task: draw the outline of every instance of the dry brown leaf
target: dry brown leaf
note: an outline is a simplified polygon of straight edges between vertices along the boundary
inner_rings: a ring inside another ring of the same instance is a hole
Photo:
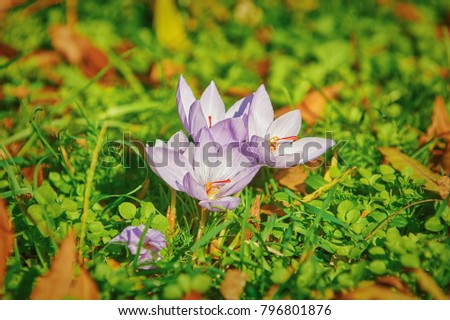
[[[395,289],[387,287],[383,285],[373,283],[367,286],[360,287],[347,293],[337,295],[337,299],[348,300],[415,300],[415,297],[401,292],[395,291]]]
[[[282,169],[277,172],[274,177],[279,183],[279,184],[288,188],[294,191],[303,193],[304,195],[306,192],[306,186],[305,181],[308,175],[308,171],[305,166],[297,166],[290,168]]]
[[[376,283],[381,284],[389,287],[393,287],[397,290],[406,294],[411,295],[413,295],[412,294],[409,287],[399,278],[395,276],[384,276],[376,278]]]
[[[440,175],[432,171],[423,165],[418,161],[400,152],[397,148],[389,147],[379,147],[378,150],[384,155],[386,159],[396,170],[400,171],[407,166],[411,167],[415,171],[411,178],[418,179],[426,179],[425,189],[438,193],[439,193],[437,182],[441,177]]]
[[[25,0],[4,0],[0,1],[0,13],[6,13],[8,10],[20,5],[27,1]]]
[[[246,285],[246,283],[248,278],[247,274],[239,270],[235,269],[230,269],[226,271],[224,279],[221,284],[220,291],[223,297],[227,300],[239,300]]]
[[[75,234],[71,231],[62,242],[56,255],[52,262],[50,270],[43,276],[38,279],[30,296],[31,299],[36,300],[57,300],[64,299],[69,291],[73,278],[76,255],[75,244]]]
[[[260,214],[260,195],[257,195],[253,204],[250,210],[250,216],[249,223],[253,225],[258,232],[260,229],[260,223],[261,219]],[[249,240],[252,236],[253,234],[250,230],[246,230],[245,233],[245,240]]]
[[[426,134],[420,137],[419,141],[421,144],[425,144],[428,141],[434,138],[441,138],[445,140],[442,146],[437,145],[433,151],[434,157],[433,162],[437,167],[438,172],[441,165],[447,175],[450,173],[450,117],[447,111],[444,100],[440,95],[434,100],[432,120],[430,125],[427,130]]]
[[[22,168],[22,172],[25,178],[31,183],[33,183],[34,173],[36,169],[36,165],[34,165],[30,167],[26,167]],[[43,167],[41,164],[38,168],[37,177],[37,183],[40,187],[44,179],[43,172]]]
[[[418,284],[422,290],[430,294],[433,298],[433,299],[440,300],[449,300],[450,298],[450,297],[446,296],[444,292],[430,275],[422,269],[415,268],[410,271],[414,272],[417,276],[418,280]]]
[[[270,215],[275,214],[281,216],[285,215],[285,213],[281,208],[274,204],[267,204],[262,206],[261,205],[260,212],[268,215]]]
[[[309,125],[313,125],[318,119],[323,119],[325,111],[325,108],[327,104],[327,100],[332,100],[336,98],[343,87],[343,83],[337,83],[330,86],[322,88],[321,91],[313,90],[308,93],[305,97],[302,102],[295,106],[295,108],[300,110],[302,114],[302,120],[309,124]],[[292,110],[291,106],[287,106],[282,108],[275,111],[275,116],[280,116]]]
[[[74,299],[85,300],[96,300],[100,299],[100,295],[98,287],[94,280],[91,277],[88,271],[81,266],[80,272],[77,279],[72,283],[70,288],[66,295],[66,296]]]
[[[55,25],[50,28],[49,32],[52,44],[56,51],[62,54],[65,59],[71,64],[77,65],[83,72],[86,76],[91,78],[98,74],[98,73],[109,64],[109,60],[106,54],[98,48],[87,38],[78,34],[73,30],[67,26],[63,25]],[[116,72],[110,68],[102,78],[104,84],[116,79]]]
[[[14,247],[14,243],[15,237],[14,232],[9,213],[7,207],[7,203],[5,199],[0,199],[0,288],[3,287],[4,278],[6,273],[6,263],[7,259],[10,255]]]
[[[177,76],[184,71],[184,65],[178,63],[169,59],[163,59],[162,62],[153,64],[151,67],[149,77],[149,83],[153,85],[160,85],[162,78],[166,81],[170,80]]]
[[[422,20],[422,15],[420,11],[418,10],[416,6],[410,3],[398,3],[395,5],[394,12],[395,10],[395,15],[402,20],[406,21],[417,22],[421,20]]]
[[[203,300],[204,298],[205,297],[201,294],[195,291],[192,291],[183,296],[182,300]]]

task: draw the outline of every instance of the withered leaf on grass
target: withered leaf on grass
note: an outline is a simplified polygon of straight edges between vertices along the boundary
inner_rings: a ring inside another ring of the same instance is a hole
[[[15,237],[9,213],[7,209],[7,204],[4,199],[0,199],[0,289],[3,285],[4,279],[6,271],[6,263],[7,259],[10,255],[14,247],[14,241]]]
[[[100,295],[98,287],[94,280],[90,276],[87,270],[82,267],[78,276],[76,280],[72,283],[70,288],[66,296],[71,298],[78,299],[83,300],[81,299],[88,300],[96,300],[100,299]]]
[[[441,165],[447,175],[450,173],[450,117],[447,111],[444,100],[440,95],[434,100],[433,110],[432,121],[426,132],[419,140],[420,143],[423,144],[434,138],[439,138],[443,139],[442,146],[436,145],[434,152],[435,156],[433,162],[438,165],[437,171],[439,171],[439,165]]]
[[[87,38],[78,34],[73,30],[67,26],[63,25],[55,25],[50,28],[49,32],[52,44],[56,51],[62,54],[67,61],[71,64],[77,65],[87,77],[93,77],[110,63],[106,54],[98,48]],[[116,74],[113,69],[109,69],[101,80],[105,83],[109,83],[116,78]]]
[[[402,292],[395,291],[390,288],[380,284],[373,283],[368,285],[357,288],[348,293],[341,294],[337,296],[338,299],[347,300],[413,300],[418,299],[413,296],[406,294]]]
[[[279,183],[279,184],[288,188],[294,191],[303,193],[304,195],[306,192],[306,188],[305,181],[308,175],[307,170],[305,166],[297,166],[290,168],[282,169],[277,172],[274,177]]]
[[[239,270],[235,269],[230,269],[226,271],[225,277],[220,286],[220,291],[223,297],[227,300],[238,300],[241,296],[246,284],[248,278],[247,274]]]
[[[414,159],[409,157],[401,152],[397,148],[389,147],[380,147],[379,150],[386,158],[387,161],[391,163],[396,170],[401,171],[405,167],[409,166],[414,172],[411,178],[418,179],[423,179],[426,181],[425,188],[430,191],[434,192],[439,193],[439,189],[437,185],[437,181],[442,177],[438,174],[433,172],[418,161]]]
[[[257,195],[253,204],[250,210],[250,217],[249,222],[254,226],[256,230],[260,231],[260,220],[261,222],[260,213],[260,195]],[[245,240],[249,240],[252,236],[252,232],[250,230],[246,230]]]
[[[30,297],[31,299],[40,300],[53,300],[64,299],[67,295],[71,286],[73,278],[76,257],[75,242],[75,234],[71,231],[62,242],[58,251],[52,262],[50,270],[43,276],[38,279],[34,287]]]
[[[402,2],[396,4],[394,9],[395,13],[396,16],[402,20],[406,21],[417,22],[421,20],[422,20],[422,16],[421,12],[417,9],[417,7],[410,3]]]
[[[321,91],[313,90],[308,93],[305,97],[302,102],[296,105],[295,108],[300,110],[302,114],[302,120],[309,124],[309,125],[313,125],[318,119],[323,119],[325,112],[325,108],[327,104],[327,100],[331,100],[335,99],[340,91],[344,87],[343,83],[337,83],[330,86],[322,88]],[[275,116],[280,116],[292,110],[291,106],[287,106],[282,108],[275,111]]]

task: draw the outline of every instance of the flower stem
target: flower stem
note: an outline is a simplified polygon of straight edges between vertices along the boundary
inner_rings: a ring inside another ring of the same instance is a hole
[[[170,206],[168,209],[167,213],[167,217],[169,224],[169,229],[170,233],[173,233],[175,229],[176,217],[176,191],[175,189],[171,189],[171,199]]]
[[[201,215],[199,223],[198,233],[197,234],[196,241],[199,241],[202,236],[204,230],[208,215],[208,213],[207,209],[202,207],[201,210]]]

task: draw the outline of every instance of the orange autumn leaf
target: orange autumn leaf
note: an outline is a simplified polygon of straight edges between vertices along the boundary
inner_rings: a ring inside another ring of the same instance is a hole
[[[401,171],[404,167],[408,166],[415,171],[412,175],[412,179],[423,179],[426,181],[425,185],[425,189],[438,193],[439,192],[437,182],[441,177],[438,173],[433,172],[418,161],[414,159],[409,157],[401,152],[397,148],[389,147],[379,147],[378,150],[384,155],[386,159],[396,170]]]
[[[253,204],[250,210],[250,216],[249,223],[253,225],[258,232],[260,229],[260,223],[261,219],[260,214],[260,195],[257,195]],[[252,237],[252,233],[250,230],[246,230],[245,235],[245,239],[248,240]]]
[[[76,257],[75,242],[75,234],[71,231],[62,242],[59,249],[52,262],[50,270],[43,276],[38,279],[31,293],[30,298],[34,300],[55,300],[64,299],[67,295],[71,287],[73,278]]]
[[[260,211],[260,212],[268,215],[270,215],[275,214],[279,216],[284,216],[285,214],[285,212],[278,206],[274,204],[268,204],[261,206]]]
[[[226,271],[224,280],[222,282],[220,288],[220,292],[226,300],[238,300],[241,296],[246,285],[247,279],[248,279],[248,275],[242,271],[235,269],[230,269]]]
[[[6,265],[7,259],[10,255],[14,247],[14,243],[15,237],[14,232],[9,213],[7,207],[7,203],[5,199],[0,199],[0,289],[3,285],[4,279],[6,272],[7,267]]]
[[[336,297],[341,300],[413,300],[417,299],[416,297],[406,294],[402,292],[396,291],[390,288],[383,285],[374,283],[359,287],[347,293],[340,294]]]
[[[422,16],[421,12],[417,9],[417,7],[410,3],[397,3],[395,6],[394,11],[396,16],[402,20],[407,21],[416,22],[422,20]]]
[[[156,63],[152,65],[150,71],[149,80],[150,84],[156,85],[160,84],[162,80],[168,81],[176,77],[184,71],[184,65],[176,62],[169,59],[163,59],[160,63]]]
[[[73,282],[66,296],[72,298],[82,300],[96,300],[100,299],[100,295],[98,287],[94,280],[91,277],[87,270],[82,267],[79,274],[77,279]]]
[[[91,78],[98,74],[103,69],[108,66],[109,60],[106,54],[98,48],[87,38],[78,34],[73,30],[67,26],[63,25],[55,25],[50,28],[49,33],[53,47],[71,64],[77,65],[83,72],[86,76]],[[115,79],[116,75],[114,69],[109,69],[103,77],[102,76],[103,83],[108,83]]]
[[[279,183],[279,184],[297,192],[306,193],[306,188],[305,181],[308,175],[308,173],[305,166],[296,166],[291,168],[282,169],[277,172],[274,177]]]
[[[318,119],[323,119],[325,112],[325,108],[327,104],[327,100],[332,100],[336,98],[343,87],[343,83],[337,83],[330,86],[322,88],[321,91],[313,90],[308,93],[305,97],[302,102],[296,105],[295,108],[300,110],[302,114],[302,120],[309,124],[309,125],[313,125]],[[275,111],[275,115],[278,117],[292,110],[291,106],[287,106],[282,108]]]
[[[439,95],[434,102],[433,108],[432,121],[430,125],[427,130],[426,134],[422,136],[419,140],[420,143],[423,144],[430,140],[434,138],[441,138],[445,141],[442,146],[438,146],[434,151],[435,157],[434,162],[441,165],[447,175],[450,173],[450,117],[446,108],[444,99]]]

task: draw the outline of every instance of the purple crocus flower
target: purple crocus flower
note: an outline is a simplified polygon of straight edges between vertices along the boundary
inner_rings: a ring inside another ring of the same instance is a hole
[[[240,147],[243,145],[237,144],[232,147],[224,147],[215,141],[211,131],[204,126],[198,134],[200,142],[195,146],[192,142],[185,152],[172,150],[169,146],[160,145],[153,147],[147,147],[147,151],[151,168],[174,189],[184,192],[199,200],[200,205],[212,211],[219,211],[232,210],[239,205],[241,199],[231,196],[243,189],[253,178],[260,168],[241,152]]]
[[[324,153],[331,147],[335,145],[335,141],[322,138],[309,137],[300,139],[297,136],[301,127],[301,114],[299,110],[295,110],[287,113],[274,120],[274,111],[268,93],[262,84],[255,93],[249,108],[248,119],[248,137],[249,145],[257,155],[260,164],[278,168],[283,168],[305,163],[315,159]]]
[[[243,141],[247,135],[247,119],[248,107],[254,95],[250,95],[238,101],[226,112],[224,103],[213,80],[210,84],[204,91],[199,100],[196,99],[191,89],[181,74],[180,76],[177,91],[177,101],[179,117],[183,126],[196,142],[199,131],[204,127],[211,128],[213,135],[217,142],[226,142],[227,140],[221,138],[221,133],[224,129],[233,137],[234,141]]]
[[[160,251],[166,247],[167,243],[163,234],[159,231],[152,229],[148,229],[144,237],[140,251],[138,260],[140,269],[151,269],[156,267],[151,263],[161,259]],[[127,227],[117,236],[110,240],[110,243],[122,243],[126,244],[132,255],[136,255],[137,253],[139,242],[146,227],[142,224],[138,226],[131,226]]]

